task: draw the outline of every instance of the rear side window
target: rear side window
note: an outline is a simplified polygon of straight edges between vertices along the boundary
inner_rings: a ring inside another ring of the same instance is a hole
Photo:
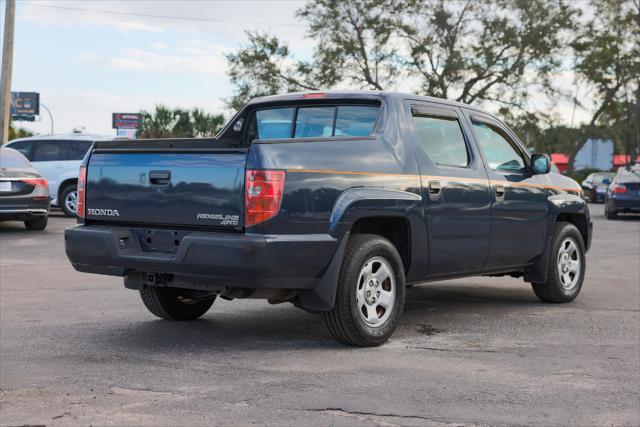
[[[82,160],[87,152],[90,148],[93,142],[89,141],[79,141],[70,140],[68,143],[68,160]]]
[[[26,157],[28,158],[26,159],[31,159],[31,157],[33,142],[31,141],[21,141],[10,144],[12,145],[9,147],[18,151]]]
[[[373,131],[379,111],[379,106],[349,105],[342,105],[338,106],[306,106],[257,110],[249,128],[247,137],[249,141],[256,139],[264,140],[273,139],[306,138],[342,136],[368,136]]]
[[[453,118],[418,116],[413,116],[414,126],[419,145],[430,160],[439,165],[466,167],[469,163],[469,158],[464,137],[459,123],[457,119]]]
[[[43,161],[62,161],[66,160],[65,141],[53,140],[46,140],[42,141],[39,141],[34,144],[33,159],[34,162]]]

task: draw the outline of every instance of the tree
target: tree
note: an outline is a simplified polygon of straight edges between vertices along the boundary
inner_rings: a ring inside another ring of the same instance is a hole
[[[209,114],[200,109],[196,108],[190,111],[178,108],[172,109],[162,105],[157,105],[153,113],[145,111],[141,111],[142,118],[140,127],[137,132],[137,138],[173,138],[206,137],[215,136],[219,131],[224,123],[224,117],[221,115],[215,115]]]
[[[297,14],[309,23],[308,36],[317,42],[311,61],[299,61],[291,56],[287,45],[273,36],[262,33],[248,33],[249,44],[228,55],[229,73],[236,92],[228,104],[235,109],[252,97],[284,91],[315,90],[346,85],[369,89],[387,90],[402,87],[421,94],[452,98],[465,102],[488,100],[522,106],[532,84],[548,87],[547,77],[558,67],[566,31],[571,29],[576,11],[564,0],[486,0],[482,1],[408,0],[319,0],[307,3]]]
[[[594,17],[583,28],[579,36],[572,44],[576,54],[575,73],[592,88],[595,105],[588,126],[595,132],[612,130],[617,119],[620,127],[620,111],[625,109],[630,112],[626,116],[630,117],[633,104],[636,108],[635,117],[638,117],[637,109],[640,99],[640,0],[627,1],[623,0],[591,0],[594,11]],[[573,170],[575,157],[588,138],[584,137],[577,140],[570,153],[569,170]],[[635,131],[635,146],[639,144],[637,140],[639,134]],[[616,132],[606,132],[613,137]]]
[[[8,139],[9,141],[14,139],[27,137],[32,136],[35,134],[31,131],[27,129],[21,127],[17,127],[13,125],[12,121],[10,118],[9,129],[9,135]]]

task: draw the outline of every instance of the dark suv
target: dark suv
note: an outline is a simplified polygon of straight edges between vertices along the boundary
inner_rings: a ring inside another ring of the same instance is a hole
[[[344,343],[361,346],[379,345],[389,338],[403,313],[407,284],[476,275],[511,275],[532,283],[535,294],[544,302],[570,302],[580,293],[592,228],[588,209],[575,180],[550,172],[550,159],[544,154],[530,154],[510,129],[496,117],[471,106],[434,98],[387,92],[332,92],[291,94],[255,99],[240,111],[215,139],[120,141],[97,142],[83,163],[79,184],[78,225],[66,229],[66,253],[77,271],[123,276],[126,288],[138,289],[147,308],[162,319],[191,320],[203,315],[217,298],[265,298],[273,303],[290,302],[307,311],[320,313],[334,338]]]

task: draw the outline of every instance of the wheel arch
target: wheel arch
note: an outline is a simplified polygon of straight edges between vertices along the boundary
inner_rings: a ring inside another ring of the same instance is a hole
[[[524,278],[525,282],[538,283],[546,282],[548,273],[548,268],[550,260],[551,244],[554,230],[557,223],[562,221],[573,224],[579,231],[583,239],[585,251],[589,249],[591,242],[591,231],[592,227],[587,203],[582,197],[567,193],[553,196],[549,198],[549,218],[547,226],[547,239],[543,253],[533,265],[525,269],[524,274]]]
[[[426,271],[426,256],[419,256],[427,253],[426,234],[426,226],[422,202],[422,197],[418,194],[407,191],[378,188],[353,188],[345,191],[338,197],[332,211],[330,219],[329,233],[340,240],[347,232],[353,234],[368,233],[381,235],[392,242],[401,256],[408,279]]]
[[[56,199],[59,206],[61,205],[63,201],[61,200],[62,194],[65,188],[71,184],[78,186],[77,185],[78,178],[76,177],[68,177],[61,181],[61,182],[58,187],[58,190],[56,195]]]

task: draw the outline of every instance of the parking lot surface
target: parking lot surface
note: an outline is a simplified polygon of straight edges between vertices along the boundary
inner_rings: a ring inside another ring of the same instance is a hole
[[[334,425],[394,425],[505,424],[640,425],[640,217],[629,217],[616,221],[604,220],[602,205],[591,205],[594,224],[594,238],[582,294],[571,305],[540,304],[528,284],[513,278],[473,278],[419,285],[408,290],[405,316],[391,341],[379,348],[360,349],[341,346],[330,337],[319,316],[308,314],[288,304],[272,306],[261,300],[216,301],[210,312],[198,321],[177,323],[158,320],[145,310],[136,292],[124,289],[121,278],[75,273],[64,255],[63,229],[75,221],[52,215],[46,232],[27,232],[21,223],[0,223],[0,425],[200,425],[209,424]]]

